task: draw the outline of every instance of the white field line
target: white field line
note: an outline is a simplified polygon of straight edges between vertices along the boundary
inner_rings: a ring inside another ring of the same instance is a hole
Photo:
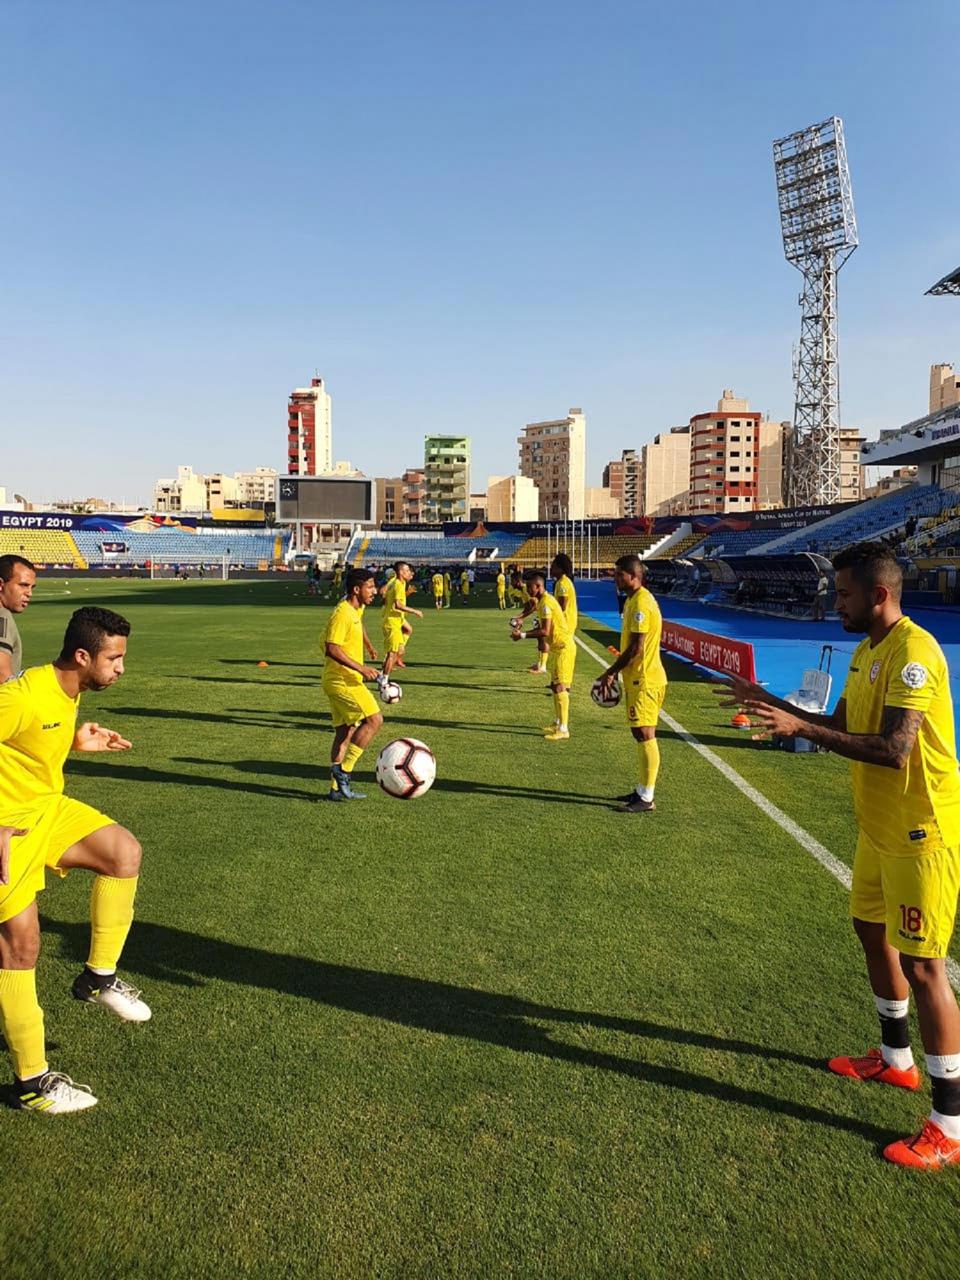
[[[665,711],[661,711],[660,717],[677,736],[706,760],[748,799],[783,830],[849,891],[852,884],[852,875],[849,867],[746,780],[731,766],[708,747],[699,741]],[[960,966],[949,956],[946,961],[947,972],[954,989],[960,993]],[[599,664],[605,668],[610,664],[578,636],[574,637],[582,649]]]

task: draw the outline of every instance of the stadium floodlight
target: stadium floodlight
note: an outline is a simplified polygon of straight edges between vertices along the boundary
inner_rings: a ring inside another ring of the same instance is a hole
[[[957,269],[944,276],[926,292],[927,295],[936,296],[945,296],[949,295],[960,296],[960,266]]]
[[[859,243],[842,121],[836,116],[773,142],[773,149],[785,257],[803,274],[803,287],[800,295],[801,335],[795,363],[795,414],[791,456],[787,479],[788,502],[792,507],[842,501],[837,336],[837,272]]]

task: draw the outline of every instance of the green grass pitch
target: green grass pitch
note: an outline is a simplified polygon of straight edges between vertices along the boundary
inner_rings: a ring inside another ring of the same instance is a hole
[[[127,755],[72,760],[66,788],[133,829],[146,849],[136,919],[120,972],[143,989],[154,1020],[131,1027],[69,999],[68,986],[86,953],[89,877],[76,872],[41,895],[44,943],[38,974],[53,1065],[92,1085],[101,1103],[89,1114],[52,1120],[4,1110],[0,1257],[7,1277],[376,1277],[949,1276],[960,1244],[960,1178],[896,1171],[878,1157],[882,1144],[917,1127],[929,1099],[831,1077],[823,1059],[876,1043],[875,1019],[841,886],[683,741],[664,730],[656,814],[624,817],[607,800],[632,786],[635,754],[620,709],[600,710],[588,698],[598,665],[579,654],[570,743],[544,744],[539,729],[553,716],[542,678],[526,674],[534,646],[510,644],[505,619],[482,598],[417,623],[403,693],[377,742],[414,734],[434,748],[440,767],[432,793],[406,805],[376,791],[370,751],[357,771],[370,795],[361,805],[325,804],[330,719],[319,687],[319,636],[330,607],[306,596],[302,582],[160,583],[43,579],[21,626],[28,663],[51,658],[71,608],[97,601],[132,619],[127,676],[83,710],[134,740]],[[667,710],[846,862],[854,839],[844,762],[761,750],[735,735],[704,684],[673,663]],[[584,620],[584,638],[600,653],[616,637]],[[380,643],[379,611],[369,612],[369,632]]]

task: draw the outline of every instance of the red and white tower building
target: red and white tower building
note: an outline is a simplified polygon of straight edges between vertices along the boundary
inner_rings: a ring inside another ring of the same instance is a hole
[[[326,391],[323,378],[314,377],[309,388],[296,388],[290,394],[288,404],[288,427],[287,472],[291,475],[315,475],[329,473],[332,469],[332,420],[331,397]]]

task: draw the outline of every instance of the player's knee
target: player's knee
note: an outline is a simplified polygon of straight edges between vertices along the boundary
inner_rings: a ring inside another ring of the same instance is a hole
[[[0,931],[0,968],[7,970],[27,970],[35,968],[40,954],[40,934],[38,921],[35,915],[31,923],[17,926],[13,928],[8,927]]]
[[[366,722],[375,733],[383,726],[383,716],[380,712],[375,712],[367,718]]]
[[[111,874],[117,878],[130,878],[139,875],[142,859],[142,847],[133,834],[124,828],[119,828],[117,834],[111,860],[113,865]]]
[[[938,986],[944,981],[945,973],[945,965],[943,959],[910,956],[901,953],[900,958],[901,967],[908,982],[914,991],[921,991],[931,989]]]

